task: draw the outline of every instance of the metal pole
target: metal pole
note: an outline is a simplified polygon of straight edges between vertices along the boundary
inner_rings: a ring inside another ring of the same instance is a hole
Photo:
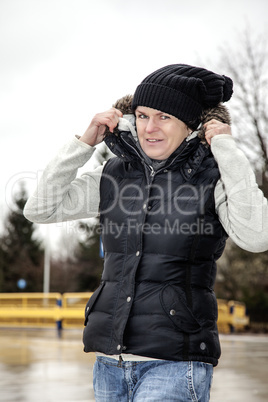
[[[50,287],[50,245],[49,226],[47,226],[45,243],[44,256],[44,268],[43,287],[43,292],[45,293],[49,293]]]

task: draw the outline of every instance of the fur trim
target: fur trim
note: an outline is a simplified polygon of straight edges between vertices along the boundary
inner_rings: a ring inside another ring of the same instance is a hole
[[[132,95],[127,95],[117,100],[117,101],[111,106],[119,110],[124,114],[122,115],[133,114],[133,111],[131,106],[133,97]],[[118,125],[114,130],[114,134],[117,135],[119,134]],[[110,134],[112,134],[111,133],[107,127],[104,134],[106,136]]]
[[[113,106],[114,108],[119,109],[123,114],[133,114],[132,105],[131,107],[132,103],[133,96],[131,95],[127,95],[117,100]]]
[[[202,113],[200,119],[200,121],[202,125],[198,133],[198,137],[203,141],[205,141],[205,131],[203,125],[205,123],[212,119],[215,119],[229,125],[231,125],[231,118],[228,110],[226,106],[221,103],[216,106],[216,107],[205,109]]]
[[[200,117],[200,123],[202,124],[200,129],[198,133],[198,137],[203,141],[201,142],[206,142],[205,137],[205,132],[203,126],[203,124],[207,122],[212,119],[215,119],[220,121],[223,123],[230,125],[231,123],[231,118],[228,110],[226,106],[221,103],[216,106],[216,107],[205,109],[202,113]],[[133,114],[132,106],[132,102],[133,96],[131,95],[126,95],[115,102],[113,107],[118,109],[125,115],[129,114]],[[117,126],[114,131],[114,135],[118,135],[119,131]],[[109,135],[111,133],[107,127],[105,135]]]

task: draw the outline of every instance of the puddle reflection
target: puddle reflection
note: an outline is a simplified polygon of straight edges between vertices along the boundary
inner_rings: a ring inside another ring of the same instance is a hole
[[[0,329],[0,401],[5,402],[14,401],[23,402],[78,402],[95,401],[92,386],[92,370],[96,355],[84,353],[81,339],[83,330],[64,330],[60,340],[57,335],[56,330],[28,330],[20,329],[8,330]],[[210,402],[262,402],[267,400],[268,388],[267,382],[268,374],[268,337],[264,336],[234,335],[221,335],[222,355],[219,366],[215,370]]]

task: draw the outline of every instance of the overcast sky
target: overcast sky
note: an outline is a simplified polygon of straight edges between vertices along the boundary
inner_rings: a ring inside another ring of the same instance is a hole
[[[167,64],[174,63],[199,64],[209,68],[213,66],[204,63],[208,60],[217,61],[220,46],[234,46],[238,33],[244,31],[247,24],[256,32],[265,32],[268,20],[268,0],[103,0],[0,0],[0,139],[1,143],[0,198],[0,225],[8,210],[12,193],[18,181],[24,178],[28,188],[34,188],[36,171],[41,171],[63,143],[76,134],[82,134],[95,113],[108,109],[115,100],[128,93],[132,93],[141,80],[152,71]]]

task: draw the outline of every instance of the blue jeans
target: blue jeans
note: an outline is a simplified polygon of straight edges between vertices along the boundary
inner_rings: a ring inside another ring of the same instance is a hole
[[[122,402],[133,401],[137,402],[154,401],[164,402],[173,401],[179,401],[183,402],[192,401],[207,402],[210,398],[210,390],[213,372],[213,365],[200,362],[177,362],[161,360],[147,361],[124,361],[120,364],[117,360],[106,357],[98,356],[94,365],[93,378],[93,383],[96,402]]]

